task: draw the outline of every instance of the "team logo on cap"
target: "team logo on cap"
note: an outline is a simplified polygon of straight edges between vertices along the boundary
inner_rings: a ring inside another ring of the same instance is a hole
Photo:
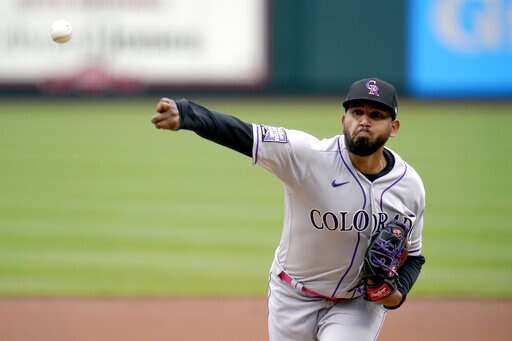
[[[379,91],[379,87],[377,85],[375,80],[368,80],[365,85],[368,90],[370,95],[378,96],[380,97]]]

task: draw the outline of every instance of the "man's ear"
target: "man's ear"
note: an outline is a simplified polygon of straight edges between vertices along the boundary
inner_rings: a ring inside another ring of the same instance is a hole
[[[399,131],[400,124],[399,120],[395,119],[397,120],[392,121],[392,129],[390,135],[390,137],[395,137],[398,133],[398,129]]]

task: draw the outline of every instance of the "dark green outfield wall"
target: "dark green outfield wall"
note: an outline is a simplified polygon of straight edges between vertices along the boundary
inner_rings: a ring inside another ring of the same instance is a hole
[[[404,88],[405,68],[405,36],[404,32],[405,18],[405,0],[384,1],[382,0],[364,1],[318,0],[275,0],[270,3],[272,18],[271,63],[272,67],[271,80],[268,91],[279,93],[290,93],[334,94],[346,91],[347,86],[354,80],[369,76],[382,78],[392,82],[400,92]]]

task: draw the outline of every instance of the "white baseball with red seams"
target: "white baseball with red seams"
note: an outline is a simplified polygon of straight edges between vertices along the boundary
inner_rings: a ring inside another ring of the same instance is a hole
[[[360,299],[349,300],[360,295],[355,291],[348,290],[358,282],[363,260],[372,235],[384,225],[394,219],[404,223],[409,230],[407,247],[409,255],[420,255],[422,245],[421,236],[425,203],[424,187],[419,175],[397,154],[389,149],[395,160],[394,168],[387,174],[371,182],[353,166],[341,135],[326,139],[320,140],[304,132],[253,124],[253,163],[264,168],[278,177],[284,183],[284,216],[282,236],[272,264],[269,287],[269,331],[271,340],[302,340],[301,324],[305,333],[311,325],[305,320],[312,319],[319,325],[323,323],[311,307],[303,302],[319,299],[318,304],[333,305],[331,301],[312,296],[286,285],[278,276],[282,270],[295,282],[300,284],[298,288],[304,287],[323,296],[350,299],[345,303],[340,303],[341,313],[355,317],[364,316],[370,310],[376,312],[368,315],[377,320],[368,322],[364,332],[356,322],[353,331],[347,335],[347,340],[369,339],[378,334],[385,315],[385,308]],[[288,327],[296,320],[296,331],[279,328],[284,318]],[[420,188],[416,193],[412,193],[410,188]]]

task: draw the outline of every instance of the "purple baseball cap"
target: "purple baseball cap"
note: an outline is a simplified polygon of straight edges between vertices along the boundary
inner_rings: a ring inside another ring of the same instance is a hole
[[[377,78],[366,78],[354,82],[350,87],[342,106],[347,110],[351,102],[357,100],[365,100],[377,102],[383,104],[391,111],[393,121],[396,117],[398,112],[398,100],[397,93],[393,85]]]

